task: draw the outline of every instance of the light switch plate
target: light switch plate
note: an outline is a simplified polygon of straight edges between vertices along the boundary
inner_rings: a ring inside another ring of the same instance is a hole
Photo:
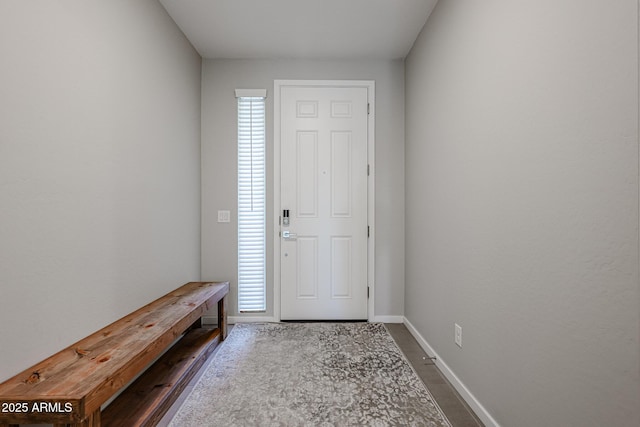
[[[230,221],[230,211],[226,210],[219,210],[218,213],[218,222],[221,223],[229,223]]]

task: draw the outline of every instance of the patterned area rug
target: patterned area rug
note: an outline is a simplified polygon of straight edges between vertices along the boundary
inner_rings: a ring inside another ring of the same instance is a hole
[[[269,323],[265,324],[237,324],[223,343],[210,364],[170,424],[174,427],[233,426],[451,426],[431,395],[401,352],[383,324],[377,323]]]

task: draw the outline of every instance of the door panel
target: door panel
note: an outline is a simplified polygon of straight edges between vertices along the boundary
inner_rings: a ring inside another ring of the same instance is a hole
[[[296,265],[296,278],[295,283],[297,290],[297,299],[318,299],[318,238],[315,236],[299,237],[296,243],[296,262],[293,264]]]
[[[297,131],[297,156],[296,160],[297,176],[296,185],[297,215],[300,217],[317,217],[318,187],[318,135],[317,131]]]
[[[290,225],[281,225],[280,265],[281,273],[281,316],[282,320],[325,319],[367,319],[367,88],[298,87],[290,86],[281,88],[281,173],[280,194],[281,212],[288,209]]]
[[[353,148],[351,142],[351,132],[331,132],[331,213],[332,217],[351,217],[352,191],[351,179],[352,173],[352,154]]]

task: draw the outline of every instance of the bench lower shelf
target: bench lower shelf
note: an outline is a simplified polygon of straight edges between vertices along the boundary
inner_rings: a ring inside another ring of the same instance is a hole
[[[220,328],[213,329],[204,327],[192,329],[109,405],[101,413],[101,426],[120,427],[155,426],[169,409],[215,349],[220,342],[221,338]]]

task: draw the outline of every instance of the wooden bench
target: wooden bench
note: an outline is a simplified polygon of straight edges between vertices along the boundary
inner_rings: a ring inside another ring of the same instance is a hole
[[[166,412],[220,341],[226,337],[227,324],[225,302],[229,289],[229,283],[191,282],[145,306],[0,384],[0,427],[45,423],[60,427],[97,427],[102,425],[141,426],[153,426]],[[202,328],[201,316],[216,303],[218,307],[218,327],[214,329]],[[101,407],[142,372],[144,372],[101,412]]]

